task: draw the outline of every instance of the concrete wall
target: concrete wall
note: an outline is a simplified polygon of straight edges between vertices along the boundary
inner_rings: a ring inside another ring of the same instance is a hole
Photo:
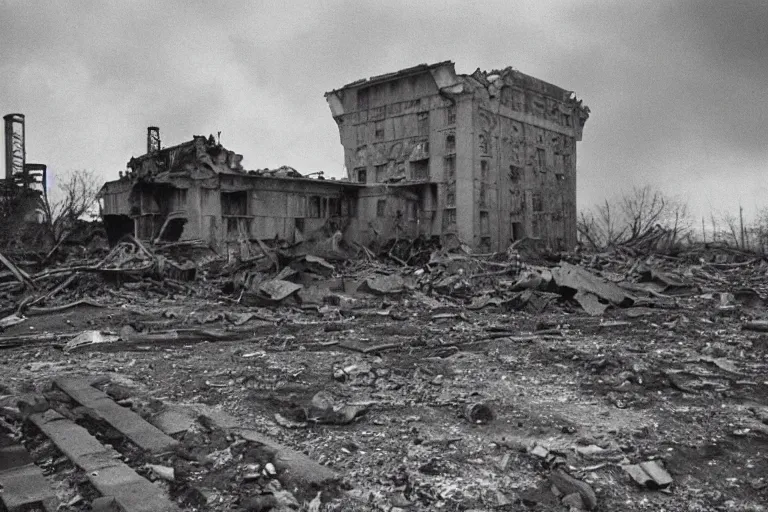
[[[568,91],[511,69],[489,72],[477,71],[472,75],[456,75],[452,63],[423,66],[351,84],[326,96],[338,126],[350,180],[373,184],[384,181],[413,182],[428,181],[433,187],[419,191],[420,212],[417,233],[431,235],[453,235],[481,250],[504,250],[515,237],[529,236],[543,238],[552,248],[567,248],[576,244],[576,146],[589,113]],[[374,216],[371,222],[378,227],[362,231],[383,234],[393,231]],[[360,215],[369,215],[369,204]]]
[[[420,193],[403,188],[380,186],[366,188],[359,191],[357,205],[358,209],[356,217],[351,219],[348,234],[350,238],[364,244],[377,243],[382,243],[395,238],[414,238],[420,234],[420,230],[423,225],[423,213],[420,209]]]
[[[348,229],[348,216],[357,212],[357,190],[339,182],[318,180],[264,177],[248,175],[221,175],[217,178],[198,180],[181,178],[173,183],[138,184],[130,179],[106,183],[102,193],[104,200],[104,215],[128,215],[136,222],[136,234],[147,240],[158,235],[158,231],[167,218],[186,218],[181,240],[203,239],[221,251],[242,238],[263,240],[277,238],[291,242],[298,236],[305,236],[327,226],[331,229]],[[348,235],[355,239],[358,235],[354,233]]]

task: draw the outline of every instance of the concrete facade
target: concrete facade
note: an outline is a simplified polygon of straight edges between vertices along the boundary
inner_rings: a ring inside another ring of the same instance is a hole
[[[128,161],[128,174],[105,184],[101,192],[104,221],[112,242],[127,232],[149,241],[204,240],[219,251],[236,246],[243,240],[279,239],[298,243],[314,233],[341,231],[346,240],[366,245],[422,235],[457,239],[483,252],[505,250],[510,242],[527,236],[541,238],[552,248],[565,249],[576,245],[576,146],[590,112],[572,93],[509,68],[499,71],[476,71],[471,75],[456,75],[452,61],[423,65],[349,84],[325,95],[338,126],[348,174],[344,180],[308,179],[289,167],[273,170],[247,171],[241,166],[242,156],[224,148],[211,137],[196,136],[184,144],[161,149],[158,127],[148,127],[146,154]]]
[[[555,249],[565,249],[576,245],[576,142],[580,141],[589,110],[570,92],[510,68],[488,72],[477,70],[471,75],[456,75],[452,61],[418,66],[393,73],[355,82],[325,94],[338,128],[350,181],[377,187],[409,189],[419,199],[415,205],[407,205],[409,218],[414,217],[416,233],[433,236],[454,237],[482,251],[503,250],[513,241],[526,236],[541,238]],[[398,209],[385,204],[384,209]]]
[[[411,190],[379,187],[339,181],[304,177],[292,168],[286,167],[270,171],[245,171],[240,164],[242,156],[224,148],[211,138],[196,136],[190,141],[170,148],[158,149],[129,161],[127,174],[104,184],[100,192],[102,214],[110,241],[114,243],[124,234],[133,234],[142,240],[165,242],[203,240],[222,253],[237,247],[242,240],[280,239],[289,242],[300,242],[321,232],[326,235],[341,231],[345,239],[366,244],[376,239],[417,236],[416,223],[411,214],[416,211],[418,196]]]

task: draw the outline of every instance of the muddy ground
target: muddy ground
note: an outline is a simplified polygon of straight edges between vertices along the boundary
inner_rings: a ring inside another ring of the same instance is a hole
[[[206,404],[339,472],[343,483],[316,493],[317,489],[290,489],[303,510],[568,510],[552,492],[549,477],[557,467],[593,486],[599,511],[647,511],[766,510],[768,499],[768,375],[768,335],[742,331],[739,310],[720,311],[695,300],[674,310],[646,310],[630,319],[624,310],[610,310],[605,318],[595,318],[566,306],[538,315],[487,308],[478,312],[456,308],[428,309],[414,301],[371,298],[355,309],[279,307],[261,311],[277,321],[252,320],[237,327],[217,313],[253,311],[235,304],[160,298],[143,306],[78,307],[64,312],[33,317],[6,330],[3,336],[78,333],[89,328],[118,332],[127,324],[138,330],[181,329],[192,326],[229,331],[238,341],[188,341],[173,338],[127,343],[108,343],[62,352],[66,337],[56,341],[30,341],[2,351],[0,379],[6,405],[20,392],[50,392],[49,380],[60,375],[108,376],[108,393],[149,418],[155,401],[176,404]],[[211,464],[189,462],[175,454],[153,462],[115,440],[129,463],[146,475],[146,461],[176,468],[176,482],[157,481],[188,510],[259,510],[252,498],[268,490],[268,481],[245,473],[264,469],[242,453]],[[57,490],[65,511],[89,510],[89,491],[81,476],[26,426],[23,439]],[[636,484],[620,466],[657,459],[675,481],[670,487],[656,491]],[[326,401],[354,406],[358,416],[349,424],[324,424],[311,414],[310,404],[319,391]],[[237,441],[230,436],[217,437],[215,430],[200,429],[178,435],[188,448],[216,455]],[[493,420],[472,423],[466,409],[477,402],[491,407]],[[21,419],[9,417],[10,423],[21,429]],[[386,348],[362,353],[380,344]]]

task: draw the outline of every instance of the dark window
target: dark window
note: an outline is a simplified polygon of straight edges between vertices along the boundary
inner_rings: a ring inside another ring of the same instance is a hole
[[[541,148],[537,148],[536,153],[537,151],[537,164],[539,169],[544,169],[546,165],[546,153],[545,149]]]
[[[350,199],[347,199],[348,203],[347,208],[347,215],[350,217],[357,217],[357,199],[352,198],[348,198]]]
[[[491,237],[487,236],[482,236],[480,242],[480,250],[484,252],[489,253],[491,250]]]
[[[380,165],[376,165],[375,168],[375,176],[376,182],[384,182],[387,176],[387,164],[382,164]]]
[[[510,165],[510,169],[509,176],[510,181],[515,182],[519,181],[522,177],[522,169],[519,167],[512,165]]]
[[[557,173],[555,176],[557,181],[564,181],[565,179],[565,175],[561,173]]]
[[[412,179],[421,181],[429,179],[429,160],[419,160],[421,161],[411,162],[411,169]]]
[[[486,211],[481,211],[480,214],[480,226],[482,234],[487,234],[490,232],[489,213]]]
[[[172,207],[173,210],[183,210],[186,208],[187,198],[187,189],[175,189],[174,192],[173,201],[174,203]]]
[[[456,143],[455,136],[454,134],[450,134],[446,136],[445,143],[445,152],[448,153],[455,153],[456,149]]]
[[[414,201],[408,203],[408,220],[409,220],[413,221],[417,219],[418,213],[418,203]]]
[[[456,166],[455,161],[455,156],[449,156],[444,158],[444,171],[446,180],[451,180],[455,179]]]
[[[364,183],[368,182],[367,181],[367,170],[364,168],[359,168],[355,170],[357,182]]]
[[[563,123],[566,127],[570,127],[571,125],[571,116],[568,114],[563,114]]]
[[[535,192],[532,196],[532,203],[533,212],[542,212],[543,210],[543,203],[541,193],[537,192]]]
[[[478,196],[478,203],[480,207],[485,207],[486,205],[486,196],[487,196],[485,183],[481,183]]]
[[[572,156],[569,154],[565,155],[563,155],[563,169],[566,173],[567,172],[571,171],[572,167]]]
[[[358,110],[367,110],[369,105],[369,89],[359,89],[357,95],[357,102]]]
[[[486,183],[489,179],[489,161],[485,160],[481,160],[481,180]]]
[[[248,195],[247,191],[241,191],[237,192],[221,192],[221,200],[222,216],[248,216]]]
[[[429,112],[422,112],[417,114],[417,133],[421,136],[425,136],[429,134]]]
[[[384,199],[379,199],[377,202],[377,217],[384,217],[386,213],[386,200]]]
[[[445,227],[457,224],[456,223],[456,208],[448,208],[444,210],[443,223]]]
[[[329,198],[329,210],[330,216],[341,216],[341,201],[337,198]]]
[[[385,135],[385,132],[384,121],[376,121],[375,124],[375,131],[374,135],[377,140],[379,140],[384,139]]]
[[[519,222],[512,222],[512,240],[515,241],[522,239],[525,235],[524,236],[524,231],[523,224]]]
[[[446,120],[446,125],[452,125],[456,123],[456,105],[452,105],[447,107],[445,111],[446,117],[445,122]]]
[[[309,208],[308,217],[313,218],[321,218],[321,198],[318,196],[310,196],[309,199]]]

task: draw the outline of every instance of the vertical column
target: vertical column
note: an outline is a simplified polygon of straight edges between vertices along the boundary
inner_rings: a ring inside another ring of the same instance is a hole
[[[455,194],[457,231],[458,236],[461,241],[471,246],[475,244],[474,236],[476,231],[475,220],[474,167],[475,163],[476,137],[475,103],[472,97],[467,97],[457,102],[456,123],[456,190]]]
[[[24,174],[24,167],[26,162],[25,143],[25,115],[17,113],[13,113],[4,116],[5,126],[5,149],[6,179],[12,179],[16,174],[20,176]]]
[[[147,154],[152,153],[160,150],[161,144],[160,138],[159,127],[153,126],[149,126],[147,129]]]

